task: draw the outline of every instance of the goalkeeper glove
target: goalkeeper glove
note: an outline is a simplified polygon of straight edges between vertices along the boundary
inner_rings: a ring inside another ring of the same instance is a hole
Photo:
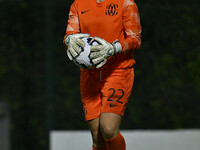
[[[83,40],[82,39],[82,38],[91,36],[89,34],[85,34],[81,33],[79,34],[71,34],[67,36],[66,37],[64,41],[67,47],[67,54],[70,60],[74,59],[80,54],[82,50],[81,47],[84,48],[85,46],[85,44]]]
[[[99,45],[95,45],[91,47],[90,59],[91,59],[93,63],[96,67],[96,68],[100,68],[101,67],[107,62],[107,58],[112,56],[116,54],[116,53],[120,53],[122,51],[122,47],[118,40],[114,41],[113,43],[109,43],[105,40],[101,38],[97,37],[93,38],[99,43]]]

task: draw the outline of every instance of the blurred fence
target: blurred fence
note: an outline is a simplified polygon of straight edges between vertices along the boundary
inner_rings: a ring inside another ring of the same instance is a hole
[[[1,98],[0,101],[0,150],[10,150],[10,112],[8,103],[1,101]]]
[[[127,149],[128,150],[135,150],[133,149],[142,150],[199,150],[200,148],[200,130],[134,130],[136,131],[130,130],[126,130],[122,131],[122,135],[123,134],[126,141]],[[50,141],[50,150],[78,150],[85,149],[83,150],[91,149],[92,145],[92,141],[91,136],[89,131],[53,131],[51,132]]]

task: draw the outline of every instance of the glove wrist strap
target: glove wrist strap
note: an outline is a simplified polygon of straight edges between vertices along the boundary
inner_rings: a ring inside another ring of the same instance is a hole
[[[65,39],[65,44],[68,46],[70,42],[70,36],[74,34],[70,34],[66,36]]]
[[[119,41],[117,40],[115,40],[112,44],[114,48],[114,54],[120,53],[122,51],[122,47]]]

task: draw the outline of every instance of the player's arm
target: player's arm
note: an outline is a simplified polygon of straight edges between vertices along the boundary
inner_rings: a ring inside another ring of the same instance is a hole
[[[124,41],[120,41],[122,48],[122,52],[125,52],[131,50],[138,49],[140,47],[141,43],[141,31],[140,18],[138,10],[136,3],[132,0],[126,0],[124,1],[123,10],[123,18],[122,18],[124,29],[125,35],[125,39]]]
[[[125,36],[125,40],[121,41],[114,41],[113,43],[109,43],[103,39],[96,37],[95,38],[100,44],[101,45],[93,46],[92,45],[90,57],[93,63],[96,67],[96,68],[100,68],[102,66],[106,63],[108,57],[115,55],[117,53],[125,52],[127,51],[136,49],[140,47],[141,43],[141,31],[140,18],[137,6],[133,0],[126,0],[124,1],[123,10],[123,17],[122,19],[124,28]]]
[[[67,54],[70,60],[77,57],[80,53],[82,51],[81,48],[82,47],[86,46],[85,45],[84,41],[80,40],[84,37],[88,37],[91,35],[87,34],[80,33],[80,27],[77,8],[77,0],[75,0],[72,5],[71,5],[69,14],[68,23],[66,30],[66,34],[65,34],[63,42],[65,47],[67,48]]]

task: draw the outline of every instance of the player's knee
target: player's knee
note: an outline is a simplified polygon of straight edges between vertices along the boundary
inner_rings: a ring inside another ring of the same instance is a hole
[[[106,124],[104,124],[102,125],[101,125],[100,129],[101,127],[101,132],[104,138],[107,139],[111,139],[117,135],[119,131],[117,131],[119,130]]]

